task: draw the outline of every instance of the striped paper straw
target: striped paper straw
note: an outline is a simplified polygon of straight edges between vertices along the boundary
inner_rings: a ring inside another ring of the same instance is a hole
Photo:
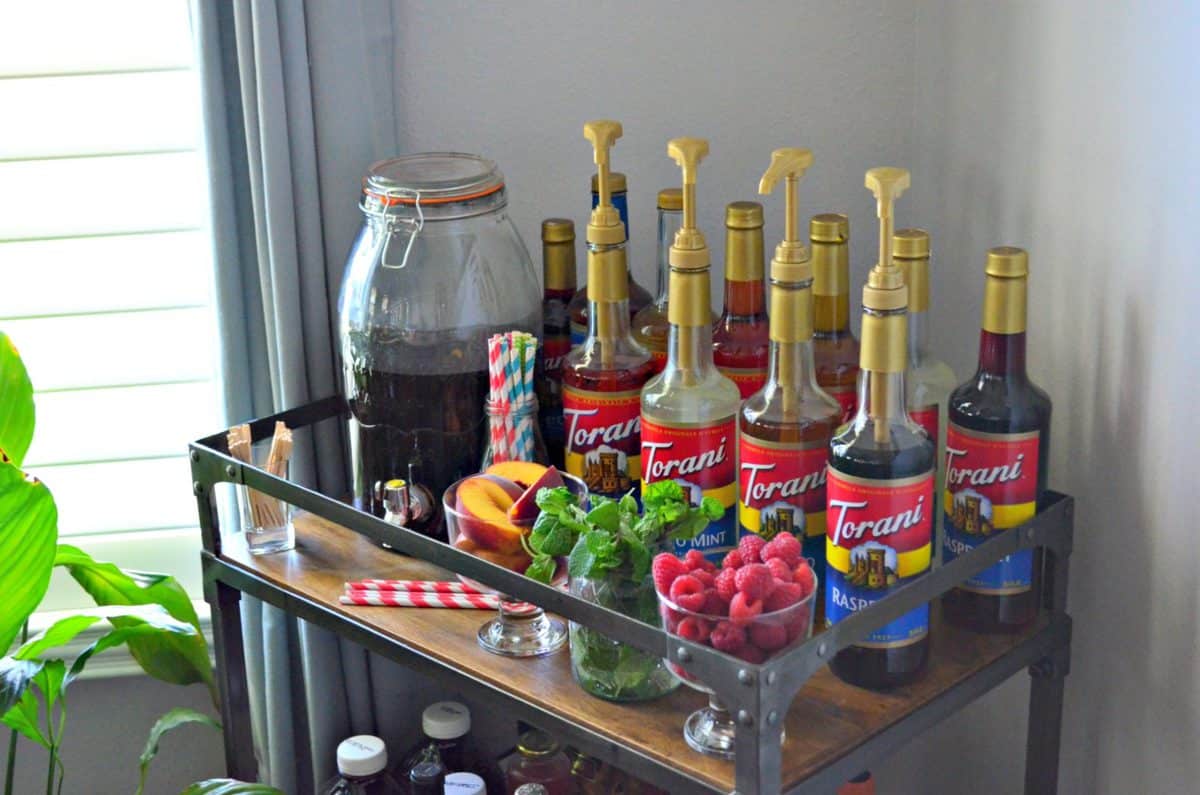
[[[514,459],[516,446],[515,429],[512,422],[511,411],[514,402],[513,398],[516,390],[515,379],[515,366],[511,335],[506,333],[501,339],[502,360],[505,374],[503,390],[503,400],[506,408],[504,425],[508,456],[509,459]]]
[[[525,460],[532,461],[535,456],[532,409],[533,399],[533,367],[535,359],[536,345],[536,338],[527,333],[522,335],[524,340],[523,351],[522,376],[522,406],[525,413],[521,422],[521,434],[525,456]]]
[[[500,597],[495,595],[443,593],[428,593],[416,591],[400,591],[396,592],[380,591],[363,591],[353,590],[342,594],[339,600],[341,604],[376,606],[413,607],[497,610],[500,604]]]
[[[488,359],[490,394],[488,399],[497,406],[501,405],[503,390],[503,379],[501,359],[501,335],[490,336],[488,343]],[[489,415],[488,422],[493,461],[498,462],[507,460],[503,438],[503,418]]]
[[[384,579],[367,579],[345,582],[345,590],[352,590],[402,592],[452,593],[469,594],[484,594],[488,593],[469,585],[455,581],[400,580]]]

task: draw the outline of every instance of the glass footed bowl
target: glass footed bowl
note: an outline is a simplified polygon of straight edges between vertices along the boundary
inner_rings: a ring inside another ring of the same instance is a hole
[[[811,637],[813,625],[813,610],[819,585],[814,575],[814,589],[803,599],[782,609],[759,614],[748,620],[735,620],[726,615],[716,615],[686,609],[673,602],[668,595],[656,591],[664,629],[671,635],[712,647],[750,663],[760,664],[780,654],[788,648]],[[690,747],[702,753],[726,759],[734,759],[735,722],[712,690],[678,663],[666,660],[667,667],[684,683],[709,695],[709,705],[691,714],[684,723],[684,737]]]
[[[450,545],[517,573],[523,573],[532,560],[521,545],[521,537],[529,533],[537,516],[524,520],[510,520],[506,510],[521,494],[504,478],[480,474],[461,479],[446,489],[443,496],[444,514]],[[498,616],[483,625],[478,634],[479,643],[487,650],[504,656],[521,657],[546,655],[560,649],[567,641],[567,627],[561,620],[548,617],[541,608],[525,603],[508,600],[493,588],[463,575],[456,575],[461,583],[482,593],[499,595]],[[587,510],[588,491],[584,481],[560,472],[567,488],[579,497],[581,506]],[[565,562],[558,561],[553,584],[562,585],[566,580]],[[481,487],[464,485],[479,478],[490,482]],[[473,494],[463,494],[469,488]],[[492,497],[496,502],[485,503]]]

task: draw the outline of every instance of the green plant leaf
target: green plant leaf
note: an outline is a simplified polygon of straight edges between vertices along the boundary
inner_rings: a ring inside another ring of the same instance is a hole
[[[193,784],[183,791],[180,795],[286,795],[282,791],[264,784],[256,784],[240,782],[230,779],[211,779]]]
[[[175,684],[206,683],[215,704],[217,696],[207,644],[200,630],[198,617],[185,590],[174,578],[166,575],[122,570],[110,563],[98,562],[77,547],[60,544],[54,565],[65,566],[71,575],[99,605],[128,605],[159,604],[174,618],[191,624],[196,630],[196,634],[156,633],[128,637],[126,641],[131,654],[147,674],[160,680]],[[114,618],[111,623],[119,629],[137,622],[123,618]]]
[[[15,347],[7,335],[0,331],[0,458],[6,456],[17,467],[21,466],[33,436],[35,421],[35,410],[32,386],[25,367]]]
[[[197,723],[209,726],[219,732],[221,731],[221,724],[210,716],[188,708],[174,708],[159,718],[151,729],[145,746],[139,759],[139,783],[136,793],[140,795],[143,791],[150,764],[158,752],[160,740],[166,733],[186,724]]]
[[[18,702],[36,675],[40,672],[44,665],[43,661],[31,660],[20,660],[9,656],[0,659],[0,714],[6,713],[12,706]]]
[[[40,704],[32,689],[27,688],[16,703],[0,717],[1,722],[43,747],[48,748],[52,745],[42,732],[39,723]]]
[[[27,477],[13,464],[0,462],[0,595],[0,652],[8,650],[24,622],[40,603],[48,587],[57,536],[57,510],[51,493],[42,481]]]
[[[86,609],[77,614],[60,620],[21,646],[14,655],[17,659],[27,660],[39,657],[49,650],[69,643],[79,634],[100,621],[107,620],[116,627],[119,620],[127,626],[150,626],[158,631],[184,635],[194,635],[198,631],[189,623],[175,618],[159,604],[143,605],[111,605]]]
[[[45,662],[43,668],[34,678],[34,685],[42,694],[48,709],[53,707],[63,694],[66,669],[64,661],[60,659],[54,659]]]
[[[81,674],[87,663],[94,656],[110,648],[129,642],[131,638],[146,636],[169,631],[149,623],[144,623],[113,629],[104,635],[78,655],[72,664],[67,679],[68,685]],[[194,628],[187,625],[189,632],[194,632]]]

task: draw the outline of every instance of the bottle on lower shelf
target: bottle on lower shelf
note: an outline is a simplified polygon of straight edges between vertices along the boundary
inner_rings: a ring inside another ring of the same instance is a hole
[[[358,735],[342,740],[337,749],[338,776],[323,787],[321,791],[322,795],[403,795],[405,792],[387,770],[387,752],[385,743],[379,738],[369,735]]]
[[[538,785],[544,788],[546,795],[572,795],[574,788],[570,761],[557,742],[548,734],[536,728],[521,734],[516,750],[501,760],[500,765],[504,779],[506,792],[512,795],[525,786]]]

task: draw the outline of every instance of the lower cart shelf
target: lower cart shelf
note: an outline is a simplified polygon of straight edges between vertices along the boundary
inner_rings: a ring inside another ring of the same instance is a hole
[[[296,519],[297,547],[290,552],[254,557],[235,538],[224,541],[218,554],[204,552],[205,579],[223,593],[209,592],[215,608],[222,607],[227,647],[236,628],[235,601],[239,592],[260,598],[396,661],[440,678],[514,717],[529,720],[588,752],[673,792],[734,792],[735,765],[695,753],[682,740],[683,721],[706,697],[685,687],[662,699],[640,704],[614,704],[586,695],[573,681],[567,650],[544,658],[517,660],[493,656],[477,646],[476,630],[487,617],[486,612],[340,605],[344,581],[363,578],[452,579],[454,575],[434,565],[383,549],[363,536],[312,514],[300,514]],[[783,791],[826,794],[880,757],[1016,673],[1063,648],[1069,636],[1069,618],[1046,614],[1023,634],[986,637],[942,625],[935,612],[930,670],[917,684],[881,694],[845,685],[823,667],[804,683],[787,714],[781,773]],[[239,638],[235,654],[225,653],[227,669],[243,666]],[[1048,788],[1027,784],[1027,792],[1053,792],[1053,773],[1048,773]],[[223,670],[226,680],[240,678],[241,670]],[[1055,724],[1054,759],[1057,763],[1057,728]],[[1061,699],[1061,670],[1057,690]]]

